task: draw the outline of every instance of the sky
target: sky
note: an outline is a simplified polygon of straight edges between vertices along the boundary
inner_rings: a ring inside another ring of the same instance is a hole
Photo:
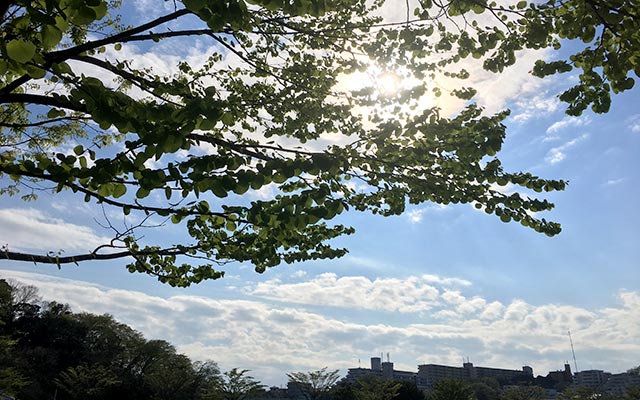
[[[148,276],[127,273],[123,261],[93,262],[61,267],[0,261],[0,277],[36,286],[43,299],[67,303],[77,312],[106,313],[142,332],[149,339],[165,339],[195,360],[216,360],[224,371],[236,367],[251,370],[253,375],[267,385],[284,385],[288,372],[335,368],[345,374],[348,367],[368,366],[370,357],[388,354],[398,370],[417,371],[418,364],[435,363],[458,366],[468,357],[475,365],[515,369],[529,364],[537,375],[560,369],[567,360],[574,366],[568,332],[572,335],[578,370],[599,369],[617,373],[640,364],[640,214],[637,207],[640,194],[640,92],[635,90],[614,96],[611,111],[603,116],[586,112],[582,117],[568,117],[556,96],[576,80],[575,74],[539,80],[527,74],[535,58],[552,56],[543,52],[524,52],[519,63],[501,75],[476,73],[477,100],[489,113],[510,107],[506,142],[499,156],[507,171],[528,171],[545,178],[569,180],[567,190],[546,196],[557,206],[543,217],[562,223],[562,233],[552,239],[516,224],[507,224],[468,205],[424,204],[410,208],[401,216],[388,218],[349,211],[335,221],[356,227],[356,234],[338,239],[334,244],[347,247],[350,253],[341,259],[282,265],[258,275],[250,265],[230,264],[225,278],[184,288],[171,288]],[[44,252],[62,247],[69,255],[102,243],[110,234],[99,225],[101,210],[66,193],[58,195],[41,194],[37,201],[26,203],[15,197],[4,197],[0,203],[0,242],[18,250]],[[167,73],[178,59],[196,62],[206,56],[207,44],[198,40],[188,46],[162,44],[149,48],[126,45],[120,54]],[[125,2],[125,14],[132,20],[146,20],[161,12],[155,1]]]

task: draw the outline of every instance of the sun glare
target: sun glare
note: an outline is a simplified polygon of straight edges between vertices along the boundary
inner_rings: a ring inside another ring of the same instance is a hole
[[[389,96],[394,94],[398,92],[401,88],[402,82],[401,77],[396,74],[389,72],[385,72],[377,75],[376,79],[374,81],[376,85],[379,92],[384,95]]]

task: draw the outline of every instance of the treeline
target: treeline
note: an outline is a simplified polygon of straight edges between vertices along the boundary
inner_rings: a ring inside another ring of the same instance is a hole
[[[468,382],[456,380],[440,380],[427,392],[420,391],[413,382],[396,382],[366,375],[354,382],[340,380],[339,371],[325,368],[317,371],[288,373],[288,389],[272,388],[267,390],[245,370],[235,369],[222,373],[215,362],[194,362],[164,340],[147,340],[138,332],[106,315],[73,312],[64,304],[40,301],[36,288],[0,279],[0,399],[13,398],[20,400],[101,400],[105,399],[168,400],[455,400],[542,400],[548,398],[548,394],[533,382],[522,382],[505,386],[494,379],[486,378]],[[557,395],[556,400],[640,400],[640,389],[634,388],[622,396],[611,396],[600,393],[594,389],[579,388],[565,390]]]
[[[113,399],[194,400],[241,399],[251,392],[261,388],[260,384],[247,375],[248,371],[235,369],[222,373],[214,362],[194,362],[185,355],[177,352],[174,346],[163,340],[148,340],[140,333],[106,315],[71,312],[68,306],[55,302],[40,302],[35,288],[0,280],[0,393],[21,400],[89,400]]]

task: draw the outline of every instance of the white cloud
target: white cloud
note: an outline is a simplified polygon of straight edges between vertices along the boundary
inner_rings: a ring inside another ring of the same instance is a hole
[[[447,277],[441,277],[434,275],[429,275],[427,274],[420,277],[424,282],[435,283],[439,284],[443,286],[470,286],[473,284],[469,281],[464,279]]]
[[[569,141],[560,146],[555,147],[550,149],[546,157],[545,156],[545,161],[550,164],[556,164],[562,161],[566,158],[566,151],[589,137],[588,133],[582,135]]]
[[[301,278],[307,275],[307,272],[303,270],[297,270],[299,271],[295,271],[292,275],[292,277],[297,278]]]
[[[461,356],[470,355],[476,365],[515,368],[527,363],[541,374],[560,368],[562,360],[569,357],[566,333],[570,328],[582,360],[589,360],[591,367],[614,371],[637,365],[640,349],[640,292],[621,291],[614,306],[592,310],[561,304],[532,305],[523,300],[514,300],[507,304],[469,294],[458,290],[445,292],[451,303],[442,302],[437,310],[419,320],[414,317],[404,320],[396,318],[385,320],[373,313],[373,317],[362,318],[340,312],[340,319],[332,315],[332,310],[318,307],[304,309],[291,299],[286,299],[289,303],[270,304],[257,297],[248,300],[214,299],[184,294],[162,297],[37,274],[2,270],[2,276],[37,286],[42,297],[70,304],[75,311],[106,313],[142,332],[148,337],[168,340],[194,359],[214,359],[225,369],[236,367],[252,369],[253,375],[269,384],[285,383],[285,372],[326,367],[335,368],[355,367],[358,359],[375,355],[379,351],[391,352],[398,369],[416,370],[416,364],[434,362],[459,365]],[[381,300],[373,293],[388,284],[408,289],[407,295],[417,296],[416,288],[426,279],[417,277],[377,282],[360,277],[339,278],[326,274],[308,281],[330,291],[332,296],[342,298],[345,304],[355,297],[347,291],[359,286],[366,289],[371,301]],[[402,293],[389,293],[385,300],[390,304],[402,302]],[[433,291],[426,287],[425,295],[428,302],[432,301]],[[344,291],[331,290],[330,282]]]
[[[640,114],[637,114],[632,116],[627,119],[628,127],[632,132],[636,133],[640,133]]]
[[[564,160],[566,157],[565,153],[564,153],[559,149],[561,148],[554,148],[549,151],[549,152],[545,160],[546,161],[551,164],[555,164],[560,162]]]
[[[8,244],[11,251],[37,250],[54,251],[62,250],[69,251],[85,251],[92,250],[98,246],[109,242],[110,238],[98,235],[93,229],[86,226],[73,224],[52,216],[42,211],[31,208],[26,209],[11,208],[0,210],[0,239],[2,245]]]
[[[480,315],[480,318],[485,319],[495,319],[499,317],[503,314],[504,310],[503,304],[497,301],[493,301],[486,306]]]
[[[419,208],[414,208],[408,211],[403,214],[412,224],[416,224],[420,222],[424,219],[425,215],[431,213],[436,213],[446,211],[451,209],[449,206],[440,204],[433,204],[425,207]]]
[[[166,1],[162,3],[159,3],[153,0],[135,0],[133,4],[139,14],[147,19],[156,18],[164,14],[168,11],[174,11],[175,4],[171,2]]]
[[[425,207],[421,209],[414,209],[407,212],[405,214],[409,221],[413,223],[418,223],[422,221],[425,211],[426,213],[426,211]]]
[[[554,123],[547,128],[546,133],[550,135],[557,133],[570,127],[577,127],[589,125],[591,123],[591,119],[587,116],[581,117],[575,117],[567,116],[561,120]]]
[[[512,116],[513,120],[518,123],[523,123],[533,118],[543,117],[551,114],[558,110],[560,103],[558,99],[554,96],[549,96],[546,91],[541,94],[533,92],[531,96],[523,96],[516,100],[515,105],[516,112]]]
[[[373,310],[379,310],[393,312],[415,312],[429,310],[438,304],[439,290],[429,282],[429,277],[426,281],[418,277],[411,277],[406,279],[390,278],[380,278],[372,280],[362,276],[354,276],[340,277],[332,273],[325,273],[303,282],[284,284],[276,280],[271,280],[259,283],[247,292],[252,295],[285,302],[293,303]]]
[[[628,179],[626,178],[620,178],[616,179],[610,179],[605,182],[605,185],[608,186],[613,186],[618,185],[626,181]]]

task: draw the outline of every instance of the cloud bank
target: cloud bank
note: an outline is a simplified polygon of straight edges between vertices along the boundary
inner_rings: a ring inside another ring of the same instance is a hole
[[[334,273],[309,277],[299,274],[295,283],[281,283],[273,280],[238,288],[244,298],[216,299],[185,294],[163,297],[33,273],[0,270],[0,276],[38,287],[43,298],[68,303],[76,311],[106,313],[142,332],[148,337],[168,340],[194,359],[213,359],[226,369],[238,367],[251,369],[256,377],[268,384],[285,384],[287,372],[325,367],[346,369],[382,351],[391,353],[398,369],[415,370],[419,363],[444,363],[457,366],[462,356],[469,356],[476,365],[516,368],[528,363],[539,375],[558,368],[571,356],[566,333],[570,329],[581,361],[590,367],[616,372],[634,366],[640,353],[640,293],[631,291],[617,292],[615,306],[590,310],[566,304],[530,304],[520,298],[505,303],[471,294],[473,287],[468,281],[427,275],[373,280],[360,276],[337,277]]]
[[[0,210],[0,237],[7,241],[11,238],[9,243],[0,243],[3,245],[7,244],[11,246],[8,250],[15,251],[23,251],[26,249],[35,250],[57,251],[61,249],[69,251],[83,251],[91,250],[98,246],[109,242],[110,238],[98,234],[89,227],[73,224],[52,216],[45,212],[31,208],[9,208]]]

